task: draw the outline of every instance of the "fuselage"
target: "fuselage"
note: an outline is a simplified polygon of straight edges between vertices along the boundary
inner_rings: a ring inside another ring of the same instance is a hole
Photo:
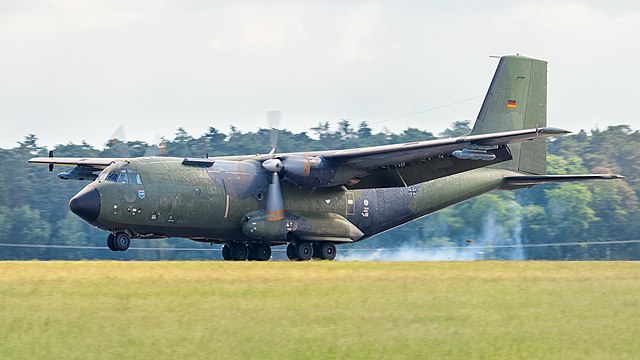
[[[204,242],[220,243],[230,241],[254,241],[243,232],[242,224],[246,215],[265,207],[270,177],[262,170],[258,161],[216,161],[211,167],[185,166],[179,158],[136,158],[125,162],[115,163],[104,170],[97,179],[80,192],[71,202],[72,210],[76,201],[76,214],[98,228],[113,231],[126,231],[138,237],[181,237]],[[287,214],[306,221],[308,227],[319,234],[330,232],[336,222],[346,220],[362,233],[355,235],[348,232],[342,239],[361,240],[446,207],[500,187],[505,176],[514,175],[511,171],[489,168],[482,168],[433,180],[412,186],[389,188],[350,190],[343,186],[309,188],[296,186],[283,182],[282,189]],[[96,208],[89,211],[77,210],[78,196],[90,193],[99,198],[88,205]]]

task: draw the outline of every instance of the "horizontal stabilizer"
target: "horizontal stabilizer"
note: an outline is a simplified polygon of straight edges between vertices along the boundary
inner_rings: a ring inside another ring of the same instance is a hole
[[[516,176],[504,177],[505,185],[518,186],[531,186],[540,184],[562,182],[575,182],[579,181],[602,180],[623,179],[623,176],[611,174],[586,174],[582,175],[534,175]]]

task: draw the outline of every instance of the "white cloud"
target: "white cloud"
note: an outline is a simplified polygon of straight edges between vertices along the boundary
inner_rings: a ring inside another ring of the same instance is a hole
[[[224,131],[232,123],[247,131],[264,125],[263,113],[275,107],[285,111],[285,127],[302,132],[322,121],[343,119],[376,122],[399,115],[427,109],[485,93],[496,63],[486,56],[519,53],[549,60],[549,118],[553,125],[575,130],[624,122],[640,129],[636,108],[610,105],[634,103],[636,95],[633,79],[640,77],[635,60],[640,54],[636,38],[640,31],[640,7],[629,2],[621,8],[618,2],[590,1],[520,1],[380,2],[370,1],[338,2],[302,2],[290,0],[223,2],[191,0],[137,1],[29,0],[17,2],[0,0],[0,79],[0,122],[13,124],[0,134],[0,146],[8,146],[25,134],[35,132],[48,144],[86,139],[93,144],[101,144],[112,133],[115,124],[125,123],[131,139],[145,139],[151,128],[169,137],[179,125],[197,135],[212,125]],[[453,120],[474,118],[482,99],[378,125],[396,131],[412,126],[439,132]],[[90,120],[92,124],[71,133],[63,131]]]

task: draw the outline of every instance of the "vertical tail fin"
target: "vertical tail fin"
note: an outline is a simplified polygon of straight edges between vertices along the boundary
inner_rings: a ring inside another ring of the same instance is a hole
[[[482,106],[470,135],[517,130],[529,129],[546,126],[547,99],[547,62],[522,56],[502,56]],[[546,174],[546,140],[542,139],[529,142],[508,145],[514,159],[494,166],[501,168],[533,174]]]

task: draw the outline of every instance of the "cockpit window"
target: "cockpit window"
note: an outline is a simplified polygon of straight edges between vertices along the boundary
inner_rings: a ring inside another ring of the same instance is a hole
[[[111,171],[106,177],[106,181],[115,182],[117,181],[117,177],[118,177],[117,173],[115,171]]]
[[[96,180],[101,181],[102,181],[106,180],[107,176],[109,173],[108,171],[104,170],[99,174],[99,175]]]
[[[117,182],[119,183],[126,184],[129,182],[128,177],[126,170],[122,169],[124,170],[121,170],[120,174],[119,174]]]
[[[117,170],[112,170],[109,172],[103,171],[96,180],[115,182],[123,184],[132,184],[143,185],[142,180],[140,174],[132,170],[124,169]]]

